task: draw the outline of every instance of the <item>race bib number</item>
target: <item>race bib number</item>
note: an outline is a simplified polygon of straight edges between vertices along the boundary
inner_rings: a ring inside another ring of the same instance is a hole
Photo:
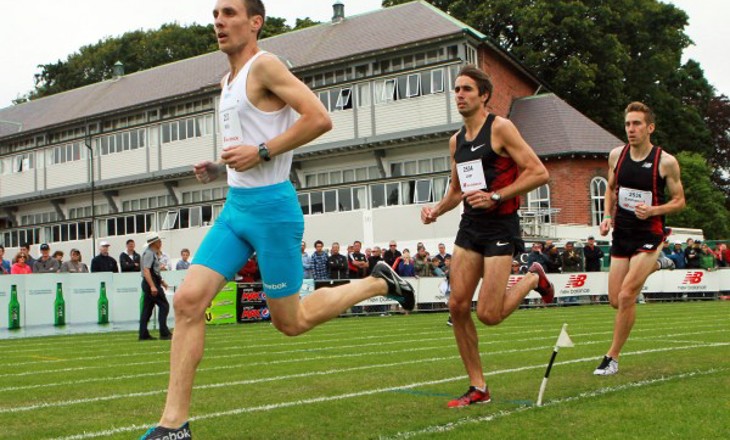
[[[462,192],[474,191],[475,190],[487,189],[487,186],[481,160],[474,160],[457,164],[457,170]]]
[[[643,204],[647,206],[652,206],[652,192],[622,187],[619,189],[618,202],[620,207],[630,211],[635,212],[636,206],[640,204]]]
[[[221,128],[223,139],[222,143],[224,148],[242,144],[242,129],[238,113],[235,108],[232,108],[221,111]]]

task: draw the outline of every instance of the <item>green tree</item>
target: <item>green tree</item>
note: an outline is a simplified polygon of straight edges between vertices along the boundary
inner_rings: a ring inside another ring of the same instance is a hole
[[[727,96],[722,95],[712,99],[707,107],[705,119],[706,125],[710,128],[714,150],[710,159],[710,165],[713,169],[712,179],[715,185],[725,194],[726,200],[726,207],[730,210],[730,101]]]
[[[699,65],[693,61],[681,65],[681,53],[692,42],[684,32],[688,19],[686,13],[672,5],[654,0],[485,0],[428,0],[432,4],[477,29],[515,56],[560,96],[587,116],[618,136],[623,137],[623,109],[629,101],[642,100],[657,112],[658,127],[654,139],[671,152],[686,150],[699,152],[707,157],[712,150],[712,137],[703,120],[703,112],[713,95],[712,87],[708,84]],[[409,0],[383,0],[384,7],[404,3]]]
[[[308,17],[302,18],[304,19],[297,18],[295,22],[295,25],[293,29],[296,30],[302,29],[320,24],[322,22],[312,20]]]
[[[177,24],[164,24],[160,29],[147,31],[139,30],[128,32],[119,37],[109,37],[94,44],[81,47],[78,52],[72,54],[64,61],[40,65],[41,72],[35,75],[35,88],[30,94],[31,100],[108,79],[112,76],[113,66],[119,60],[125,65],[125,72],[130,73],[209,52],[218,49],[212,25],[194,25],[183,27]]]
[[[290,26],[286,24],[286,19],[279,17],[266,17],[265,21],[260,37],[262,39],[270,37],[288,32],[292,30]]]
[[[706,238],[711,239],[721,239],[730,237],[730,213],[726,207],[724,194],[712,183],[711,178],[712,172],[706,160],[699,154],[687,152],[680,152],[676,157],[680,165],[682,182],[684,187],[686,207],[683,211],[668,217],[667,222],[671,225],[680,225],[684,227],[698,228],[702,229]]]
[[[168,63],[208,53],[218,49],[213,25],[199,25],[181,26],[177,24],[164,24],[159,29],[146,31],[140,30],[127,32],[120,36],[103,39],[94,44],[84,46],[63,61],[39,65],[40,72],[35,75],[35,88],[26,95],[20,96],[13,103],[19,103],[102,81],[112,77],[114,64],[118,61],[123,62],[126,73],[131,73]],[[262,38],[269,37],[291,31],[284,18],[274,17],[267,17],[262,32]],[[297,19],[295,30],[318,24],[307,17],[303,19]]]

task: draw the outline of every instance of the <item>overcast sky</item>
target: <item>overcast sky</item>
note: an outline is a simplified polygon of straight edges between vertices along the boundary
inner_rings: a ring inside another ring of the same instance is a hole
[[[97,0],[35,0],[31,2],[16,0],[0,0],[0,67],[2,76],[0,80],[0,108],[11,105],[13,99],[30,91],[34,85],[34,74],[39,72],[38,65],[63,60],[84,45],[92,44],[107,36],[118,36],[127,31],[139,29],[154,29],[165,23],[176,22],[184,25],[193,23],[206,24],[212,22],[213,0],[131,0],[119,1]],[[687,32],[696,45],[686,50],[685,55],[700,62],[710,83],[720,92],[730,96],[730,58],[726,49],[730,43],[730,0],[672,0],[676,5],[688,13],[690,22]],[[287,18],[288,24],[293,25],[296,18],[310,17],[314,20],[326,21],[331,19],[334,0],[264,0],[268,15]],[[344,0],[346,16],[380,9],[381,0]]]

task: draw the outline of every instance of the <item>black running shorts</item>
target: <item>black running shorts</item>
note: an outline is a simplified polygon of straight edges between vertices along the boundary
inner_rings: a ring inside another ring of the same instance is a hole
[[[614,230],[612,244],[610,252],[612,258],[631,258],[632,256],[641,252],[655,252],[664,241],[664,237],[656,235],[644,233],[636,234]]]
[[[485,257],[504,256],[514,256],[524,252],[524,243],[520,236],[519,217],[515,215],[493,217],[489,216],[483,219],[476,220],[468,218],[462,218],[456,238],[455,243],[459,247],[479,253]]]

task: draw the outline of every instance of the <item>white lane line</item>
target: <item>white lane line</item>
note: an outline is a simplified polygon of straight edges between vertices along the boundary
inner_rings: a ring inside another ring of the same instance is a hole
[[[130,341],[130,337],[135,335],[128,335],[123,336],[118,334],[106,333],[101,334],[95,334],[81,340],[69,340],[65,336],[63,340],[51,342],[44,342],[36,344],[28,343],[28,339],[24,339],[25,342],[21,350],[10,350],[11,346],[6,346],[0,343],[1,352],[14,354],[35,351],[44,351],[44,349],[36,349],[36,347],[57,347],[67,345],[71,345],[75,348],[86,345],[101,345],[108,346],[112,338],[119,341],[114,347],[118,347],[121,344],[132,346],[139,345],[137,341]],[[269,331],[270,327],[252,329],[253,326],[245,329],[241,327],[228,329],[217,328],[215,333],[211,332],[208,337],[212,340],[229,337],[231,333],[237,334],[243,331],[252,336],[260,331],[262,335],[273,335],[274,333]],[[365,329],[372,326],[372,322],[362,322],[349,326],[339,326],[330,325],[340,331],[329,331],[333,329],[321,327],[317,331],[325,332],[328,336],[351,335],[354,327]],[[530,323],[525,325],[517,325],[505,326],[503,333],[511,333],[516,329],[534,329],[534,323]],[[281,340],[281,336],[274,336],[276,337],[263,339],[258,337],[255,343],[267,343]],[[707,322],[707,319],[717,318],[719,320],[724,320],[725,314],[711,315],[703,315],[703,321]],[[598,316],[582,323],[588,325],[592,322],[605,322],[605,317]],[[427,324],[417,323],[415,329],[423,328],[424,329],[432,328],[433,324],[430,320]],[[383,329],[379,329],[368,331],[368,333],[392,333],[392,329]],[[503,329],[490,328],[492,334],[499,335]],[[695,321],[695,318],[686,318],[681,321]],[[518,321],[516,315],[512,317],[511,323]],[[560,317],[556,312],[549,317],[556,318]],[[83,337],[86,335],[76,335],[72,337]],[[565,314],[566,318],[575,314]],[[367,319],[375,320],[375,316]],[[668,317],[663,314],[662,318]],[[14,338],[13,342],[18,342]],[[341,321],[335,321],[336,324]],[[398,325],[402,324],[401,320]],[[394,323],[397,321],[389,321]],[[18,343],[14,343],[13,347]],[[414,324],[407,324],[411,326]]]
[[[438,338],[422,338],[415,340],[381,341],[374,343],[337,346],[319,347],[315,349],[303,349],[262,352],[261,355],[286,355],[305,352],[315,352],[353,348],[361,348],[365,346],[379,346],[393,344],[418,342],[418,343],[448,340],[454,340],[452,335]],[[107,368],[111,366],[87,366],[85,367],[75,367],[60,369],[39,370],[0,374],[0,378],[32,375],[51,374],[58,372],[74,371]],[[247,347],[239,346],[238,350],[242,353],[227,355],[211,355],[206,353],[204,359],[212,360],[248,357]],[[495,339],[480,342],[481,345],[518,342],[539,341],[553,338],[553,335],[521,339],[516,341],[494,340]],[[127,366],[136,366],[168,363],[167,357],[161,359],[157,356],[157,360],[124,364]],[[668,327],[646,328],[634,329],[633,334],[639,333],[675,329],[676,324]],[[613,333],[612,329],[608,331],[585,333],[574,333],[571,337],[578,338],[589,336],[599,336]],[[34,365],[63,362],[52,360],[43,362],[37,361],[22,363],[14,363],[13,367],[29,364]],[[95,356],[93,357],[69,359],[66,361],[109,359],[109,356]],[[708,325],[693,326],[692,329],[703,328],[716,328],[716,324],[706,324]],[[168,351],[142,353],[145,355],[167,355]],[[722,329],[706,332],[707,333],[723,333],[727,331]],[[688,335],[687,331],[676,335],[663,335],[667,336]],[[113,357],[130,357],[131,353]],[[420,334],[409,334],[415,336]]]
[[[197,373],[260,366],[265,366],[274,364],[306,362],[316,360],[334,360],[355,357],[390,354],[446,349],[451,349],[451,347],[441,346],[427,346],[423,347],[387,351],[363,352],[351,354],[342,354],[330,356],[322,356],[274,361],[263,361],[251,363],[241,363],[210,367],[198,368]],[[1,387],[0,392],[4,392],[72,385],[84,383],[119,381],[124,380],[166,375],[170,372],[167,369],[163,371],[132,374],[118,376],[86,378],[52,383],[41,383],[28,385]],[[699,345],[713,343],[706,341],[680,340],[665,340],[660,338],[646,337],[634,337],[631,341],[652,341],[670,343],[695,344]],[[580,341],[581,346],[607,343],[611,340],[598,340],[596,341]],[[676,334],[686,336],[723,332],[719,331],[713,331],[693,332],[689,333],[685,332]],[[550,346],[516,349],[520,352],[524,352],[549,348]],[[493,351],[482,353],[491,355],[516,352],[513,350],[505,350],[501,351]],[[455,356],[443,359],[449,359],[459,357]],[[671,337],[677,335],[665,335]]]
[[[698,377],[720,373],[728,370],[723,368],[700,371],[695,371],[669,376],[650,379],[609,387],[600,388],[596,390],[581,393],[577,395],[555,399],[546,402],[543,406],[546,407],[555,406],[570,402],[591,398],[626,390],[640,388],[656,384],[696,377]],[[520,413],[537,408],[536,406],[524,406],[510,410],[505,410],[489,415],[477,417],[465,417],[445,424],[433,425],[414,431],[400,432],[392,436],[380,436],[378,440],[389,440],[408,439],[422,435],[448,432],[465,425],[490,422],[505,417]]]
[[[363,391],[332,396],[327,396],[249,407],[238,408],[219,412],[204,414],[189,418],[192,421],[238,415],[248,413],[274,410],[284,408],[324,402],[336,401],[388,392],[446,383],[466,379],[465,375],[435,380],[413,383],[405,385],[367,390]],[[132,425],[96,432],[86,432],[70,436],[58,438],[54,440],[77,440],[107,436],[124,432],[140,430],[140,425]],[[485,374],[487,376],[492,376],[545,368],[543,363],[536,365],[500,370]],[[689,346],[646,350],[623,353],[622,356],[633,355],[642,355],[648,353],[674,351],[688,349],[701,348],[698,346]],[[596,356],[557,362],[553,365],[562,365],[586,362],[596,362]],[[730,342],[700,346],[705,347],[728,346]]]

